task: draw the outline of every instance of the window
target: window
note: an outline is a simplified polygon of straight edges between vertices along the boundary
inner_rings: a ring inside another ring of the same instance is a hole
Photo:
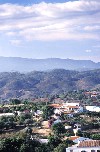
[[[70,152],[73,152],[73,150],[70,150]]]
[[[95,152],[95,150],[91,150],[91,152]]]
[[[100,152],[100,150],[97,150],[97,152]]]

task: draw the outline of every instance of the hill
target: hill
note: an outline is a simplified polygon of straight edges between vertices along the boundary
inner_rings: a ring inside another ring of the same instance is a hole
[[[88,71],[77,72],[79,71],[72,71],[61,69],[55,69],[57,70],[47,71],[49,72],[36,71],[24,74],[16,72],[6,72],[0,73],[0,97],[4,99],[11,98],[19,98],[17,97],[24,98],[30,98],[38,96],[43,96],[49,94],[49,95],[54,94],[59,94],[70,91],[81,89],[92,89],[98,87],[100,88],[100,69],[96,70]]]
[[[44,71],[49,70],[58,69],[75,70],[89,70],[96,69],[100,68],[100,63],[96,63],[90,60],[80,60],[64,59],[55,58],[41,59],[31,59],[15,57],[0,57],[0,72],[10,72],[14,71],[23,72],[40,71]]]

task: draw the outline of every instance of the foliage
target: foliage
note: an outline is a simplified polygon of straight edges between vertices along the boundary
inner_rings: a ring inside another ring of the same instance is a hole
[[[8,130],[9,129],[14,129],[16,126],[16,122],[15,124],[14,117],[12,116],[2,116],[0,119],[0,126],[1,132],[2,132],[4,128]]]
[[[21,101],[18,99],[11,99],[12,104],[15,104],[13,105],[17,104],[21,104]]]
[[[57,135],[65,133],[66,129],[65,131],[65,128],[63,124],[59,122],[59,123],[54,124],[52,125],[52,129],[55,135]]]
[[[46,72],[32,72],[24,74],[16,72],[2,73],[0,73],[0,82],[1,96],[4,98],[16,98],[12,100],[12,103],[17,104],[21,103],[20,102],[16,97],[26,98],[26,99],[30,98],[30,94],[32,98],[37,97],[46,97],[49,93],[49,97],[50,96],[58,94],[58,97],[62,93],[64,98],[66,96],[67,98],[67,95],[64,95],[65,91],[66,93],[71,92],[68,94],[72,95],[71,91],[76,90],[85,90],[92,89],[98,86],[99,89],[100,77],[100,69],[91,71],[82,71],[80,72],[76,71],[72,71],[61,69],[56,69],[58,70],[54,70]],[[81,100],[82,102],[84,98],[85,99],[84,102],[88,102],[86,101],[86,97],[81,93],[83,92],[78,92],[75,96],[75,92],[73,95],[75,98]],[[7,92],[6,97],[5,95],[5,91]],[[49,100],[51,101],[54,99],[52,98]],[[98,95],[98,101],[100,97]],[[84,83],[84,87],[83,85]]]
[[[100,133],[98,134],[92,134],[90,137],[94,140],[100,140]]]
[[[16,135],[11,137],[5,138],[0,139],[0,152],[53,152],[53,149],[61,143],[61,142],[60,138],[58,143],[58,139],[57,141],[56,137],[54,142],[50,142],[47,144],[41,144],[38,140],[32,139],[34,140],[30,139],[30,136],[28,135],[24,136]]]
[[[53,114],[54,110],[55,109],[47,105],[46,105],[42,107],[43,114],[42,117],[46,120]]]
[[[32,128],[28,127],[27,127],[23,129],[23,132],[26,133],[31,134],[32,132]]]
[[[59,144],[56,148],[55,148],[53,152],[66,152],[66,144],[64,143]]]
[[[27,114],[22,114],[18,117],[19,121],[19,123],[21,123],[24,124],[22,123],[27,124],[32,123],[32,118],[31,114],[25,113]]]
[[[65,135],[68,137],[70,136],[74,136],[74,133],[72,129],[68,130],[67,130]]]
[[[73,141],[72,141],[68,139],[65,141],[64,141],[61,143],[55,148],[54,147],[54,151],[52,152],[66,152],[66,148],[72,146],[74,144]]]
[[[54,146],[54,147],[58,146],[61,142],[61,138],[58,136],[54,135],[50,135],[48,138],[49,141],[48,144]]]

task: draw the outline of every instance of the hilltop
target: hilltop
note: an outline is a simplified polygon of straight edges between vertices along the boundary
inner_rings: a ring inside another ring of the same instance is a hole
[[[0,72],[9,72],[16,71],[20,72],[24,73],[22,72],[40,71],[44,71],[56,69],[60,69],[73,70],[79,70],[83,71],[88,70],[99,69],[100,67],[100,62],[96,63],[90,60],[80,60],[64,59],[56,58],[40,59],[32,59],[16,57],[0,57]]]

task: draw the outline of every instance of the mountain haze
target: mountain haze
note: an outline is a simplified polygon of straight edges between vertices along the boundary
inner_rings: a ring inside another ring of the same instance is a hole
[[[75,70],[89,70],[96,69],[100,68],[100,63],[96,63],[90,60],[80,60],[64,59],[56,58],[40,59],[32,59],[16,57],[0,57],[0,72],[10,72],[14,71],[23,72],[40,71],[44,71],[49,70],[58,69]]]

